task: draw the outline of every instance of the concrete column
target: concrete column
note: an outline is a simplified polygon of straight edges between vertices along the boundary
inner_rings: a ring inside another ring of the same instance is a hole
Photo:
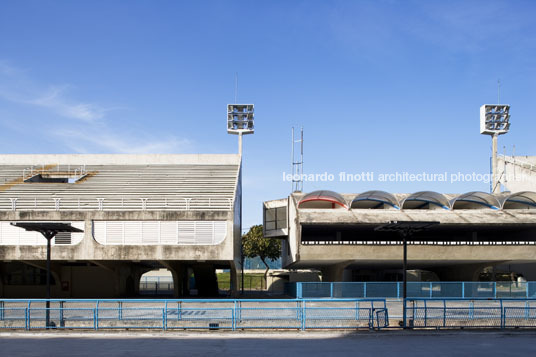
[[[4,286],[4,282],[3,284],[4,279],[4,275],[3,266],[5,263],[0,263],[0,297],[4,298],[5,297]]]
[[[322,273],[322,281],[325,282],[338,282],[343,281],[344,273],[344,269],[352,262],[345,262],[343,263],[336,264],[329,266],[323,267],[320,269]]]
[[[174,292],[173,294],[174,298],[178,298],[182,297],[189,296],[188,266],[185,264],[174,261],[160,261],[161,264],[171,272],[173,280]]]
[[[500,187],[498,174],[497,169],[497,154],[498,138],[498,134],[496,133],[492,135],[492,193],[497,194],[495,193],[500,193]]]
[[[239,292],[238,285],[239,285],[237,271],[236,264],[235,266],[234,261],[230,261],[230,285],[231,283],[230,289],[230,293],[233,298],[235,298],[239,296]]]
[[[204,297],[215,297],[219,296],[219,291],[217,282],[217,278],[214,266],[211,264],[197,264],[193,266],[194,274],[196,283],[196,287],[198,291],[198,295]]]

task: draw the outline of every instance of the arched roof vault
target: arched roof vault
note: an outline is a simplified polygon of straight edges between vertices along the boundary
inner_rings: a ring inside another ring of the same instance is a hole
[[[387,192],[378,190],[364,192],[356,196],[352,201],[350,205],[352,209],[356,208],[357,209],[366,208],[364,209],[387,208],[391,208],[400,209],[400,205],[397,199],[391,194]]]
[[[343,208],[348,209],[348,206],[344,198],[339,194],[335,192],[327,190],[320,190],[309,193],[302,197],[298,204],[298,208]]]
[[[402,209],[432,209],[437,208],[450,209],[450,204],[447,198],[443,195],[439,193],[432,191],[421,191],[412,194],[406,197],[402,202]]]

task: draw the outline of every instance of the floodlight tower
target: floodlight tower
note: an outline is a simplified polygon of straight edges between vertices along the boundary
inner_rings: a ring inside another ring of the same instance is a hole
[[[242,155],[242,136],[245,135],[254,133],[254,104],[227,104],[227,132],[230,134],[234,134],[239,136],[239,152],[240,158]]]
[[[245,135],[254,133],[254,104],[227,104],[227,130],[228,134],[233,134],[238,135],[239,141],[238,140],[240,161],[242,160],[242,136]],[[239,174],[240,186],[239,204],[240,216],[239,230],[242,235],[242,191],[241,187],[242,177],[242,167]],[[244,292],[244,256],[241,247],[241,268],[242,272],[241,276],[242,282],[242,295]],[[235,102],[236,100],[236,90],[235,92]]]
[[[497,156],[498,136],[507,133],[510,127],[510,113],[509,115],[510,105],[498,105],[500,104],[492,105],[487,104],[480,107],[480,133],[486,135],[492,135],[492,190],[491,188],[492,193],[500,193],[499,180],[497,169]]]

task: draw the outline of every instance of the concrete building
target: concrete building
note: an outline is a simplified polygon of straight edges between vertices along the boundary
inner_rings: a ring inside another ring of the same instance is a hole
[[[84,233],[60,233],[53,239],[51,252],[53,285],[51,297],[129,297],[138,295],[139,281],[141,275],[151,270],[165,267],[173,273],[175,296],[188,296],[190,275],[194,274],[198,293],[202,296],[215,296],[218,292],[215,268],[231,269],[232,286],[236,291],[236,267],[239,263],[241,238],[240,231],[241,221],[241,160],[239,154],[223,155],[0,155],[0,297],[45,297],[45,279],[46,240],[38,233],[25,231],[9,224],[13,222],[65,222],[82,229]]]
[[[416,233],[408,248],[408,268],[432,272],[443,281],[476,281],[483,272],[508,270],[523,275],[529,280],[536,280],[536,193],[527,191],[494,195],[482,192],[474,192],[458,195],[423,192],[411,194],[392,194],[381,191],[370,191],[359,194],[340,194],[330,191],[316,191],[308,194],[294,193],[287,198],[263,202],[265,236],[284,239],[283,250],[283,268],[321,268],[324,281],[383,281],[401,280],[401,267],[402,253],[401,239],[395,232],[377,232],[375,228],[390,221],[436,221],[441,223],[427,231]]]
[[[513,156],[499,155],[497,159],[498,181],[507,191],[516,192],[527,190],[536,191],[536,156]]]

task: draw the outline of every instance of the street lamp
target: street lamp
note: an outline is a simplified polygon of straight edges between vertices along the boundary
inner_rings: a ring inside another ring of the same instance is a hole
[[[25,229],[27,231],[33,231],[41,233],[47,241],[47,255],[46,270],[47,270],[46,281],[46,329],[54,327],[50,322],[50,300],[51,296],[50,287],[50,282],[51,270],[50,266],[51,262],[51,241],[58,233],[63,232],[79,233],[84,231],[83,230],[73,227],[69,224],[65,223],[34,222],[17,222],[10,225]]]
[[[440,222],[434,221],[390,221],[390,222],[379,226],[374,229],[375,231],[392,232],[397,232],[402,237],[403,243],[403,328],[407,329],[407,321],[406,303],[407,295],[407,240],[412,237],[414,233],[426,230],[433,226],[440,224]]]

